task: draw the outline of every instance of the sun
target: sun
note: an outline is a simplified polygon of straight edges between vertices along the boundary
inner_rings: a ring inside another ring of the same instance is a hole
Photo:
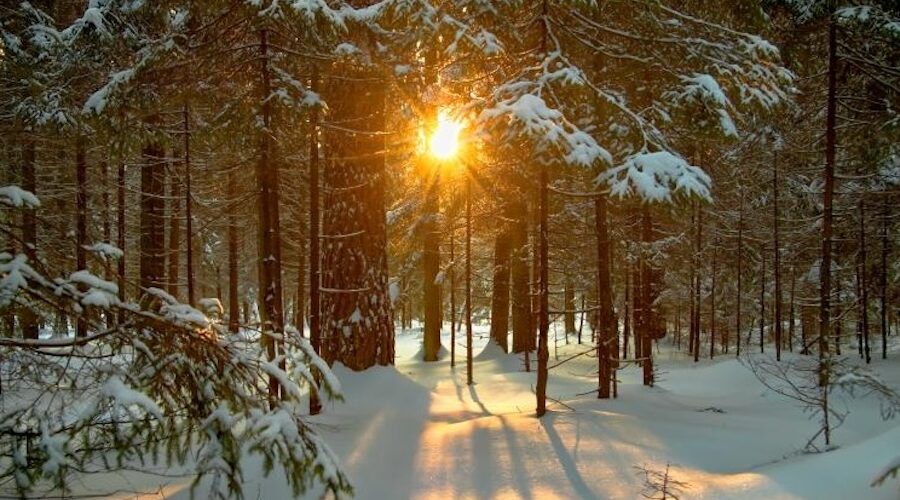
[[[437,126],[429,142],[429,148],[433,156],[441,160],[447,160],[456,155],[459,149],[459,135],[463,127],[462,123],[452,119],[446,111],[440,111],[438,117]]]

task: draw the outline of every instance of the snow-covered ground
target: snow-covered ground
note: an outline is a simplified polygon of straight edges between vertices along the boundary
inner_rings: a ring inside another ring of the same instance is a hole
[[[339,366],[334,370],[342,382],[346,402],[332,404],[315,420],[317,429],[340,456],[354,486],[357,499],[445,498],[640,498],[644,477],[635,467],[664,470],[669,463],[672,478],[689,484],[682,498],[852,499],[900,499],[900,484],[894,479],[875,489],[869,486],[875,474],[900,453],[900,420],[882,421],[877,400],[869,398],[847,402],[852,412],[833,437],[838,449],[822,454],[798,454],[817,427],[794,402],[766,390],[746,367],[729,355],[696,364],[662,346],[659,356],[660,378],[655,388],[642,387],[637,367],[621,371],[618,400],[597,400],[594,394],[579,395],[594,389],[594,358],[583,355],[551,371],[549,387],[552,412],[539,421],[534,416],[534,373],[526,373],[521,359],[487,345],[487,326],[476,326],[474,385],[465,385],[465,346],[458,345],[456,369],[450,369],[448,353],[437,363],[420,362],[421,329],[398,332],[396,367],[380,367],[356,374]],[[290,491],[277,476],[266,478],[248,469],[246,494],[250,498],[287,498]],[[900,353],[896,348],[888,360],[873,359],[874,369],[894,388],[900,387]],[[158,491],[168,497],[187,498],[189,480],[175,480]],[[583,351],[587,347],[560,341],[558,359]],[[551,337],[551,365],[555,354]]]

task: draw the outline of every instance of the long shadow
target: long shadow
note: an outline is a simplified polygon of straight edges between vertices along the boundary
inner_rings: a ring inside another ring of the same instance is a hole
[[[594,499],[599,498],[587,485],[578,470],[575,461],[568,451],[554,427],[555,420],[555,415],[549,414],[541,418],[541,425],[544,429],[562,467],[570,483],[576,492],[582,498],[589,499]]]

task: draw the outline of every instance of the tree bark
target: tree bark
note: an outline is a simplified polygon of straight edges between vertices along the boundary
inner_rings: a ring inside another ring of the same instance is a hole
[[[527,228],[527,211],[524,203],[515,199],[511,203],[512,223],[510,229],[510,244],[511,248],[510,271],[512,288],[511,297],[513,341],[513,353],[520,353],[533,350],[533,345],[530,341],[531,337],[530,326],[531,306],[528,259]]]
[[[828,26],[828,61],[827,78],[826,141],[825,164],[823,175],[824,182],[823,201],[823,213],[821,247],[820,275],[819,337],[818,342],[820,359],[824,359],[828,351],[828,341],[831,331],[831,272],[833,221],[833,202],[835,175],[836,119],[837,52],[836,27],[836,20],[831,15]],[[828,379],[827,370],[823,369],[820,375],[820,385],[825,385]]]
[[[309,163],[309,251],[308,259],[309,275],[309,316],[310,340],[314,351],[318,354],[322,355],[321,328],[321,299],[320,288],[321,280],[320,223],[320,179],[319,156],[319,107],[315,106],[310,112]],[[311,390],[309,402],[310,415],[321,413],[322,406],[317,394]],[[319,74],[315,68],[311,80],[311,91],[319,92]]]
[[[612,305],[612,294],[610,278],[610,249],[607,206],[607,199],[605,195],[599,195],[594,200],[595,224],[597,243],[597,257],[598,315],[597,355],[598,359],[598,398],[605,399],[610,398],[610,387],[612,375],[611,357],[611,346],[614,329],[614,315]]]
[[[339,361],[352,370],[362,370],[374,365],[389,365],[394,363],[394,333],[388,289],[387,244],[385,200],[386,187],[383,131],[385,127],[385,83],[371,72],[361,70],[357,72],[345,72],[345,79],[329,84],[327,100],[331,107],[331,121],[356,129],[358,134],[332,128],[325,130],[325,141],[329,148],[327,156],[334,158],[328,169],[324,170],[323,230],[321,303],[323,355],[329,363]]]
[[[37,217],[34,209],[25,209],[22,214],[22,239],[24,246],[24,252],[31,266],[36,265],[38,252],[37,233]],[[35,141],[29,138],[24,145],[22,153],[22,180],[24,189],[37,195],[37,180],[35,163],[36,157]],[[24,307],[21,313],[22,332],[25,339],[39,339],[39,324],[38,317],[30,308]],[[14,319],[11,313],[10,320]]]
[[[491,325],[491,338],[502,348],[504,352],[508,352],[508,339],[510,304],[510,260],[511,256],[510,239],[510,229],[504,228],[495,236],[493,278],[492,282]]]
[[[778,157],[777,151],[774,153],[773,170],[773,267],[774,291],[775,295],[774,300],[774,319],[776,360],[781,362],[783,329],[782,320],[782,299],[781,276],[780,254],[779,207],[779,186]]]
[[[238,259],[239,241],[238,224],[236,212],[236,207],[232,206],[228,211],[228,253],[229,287],[228,330],[233,333],[239,332],[240,316],[239,306]],[[237,197],[237,190],[236,171],[233,169],[229,171],[227,180],[228,196],[228,200],[230,204],[235,204]]]
[[[169,200],[170,205],[169,216],[169,235],[168,258],[168,293],[177,299],[179,288],[180,246],[181,235],[180,220],[181,216],[180,201],[181,196],[180,181],[177,176],[172,173],[168,175],[170,187]]]
[[[539,305],[539,315],[538,320],[539,326],[537,356],[537,381],[536,385],[537,405],[536,411],[538,418],[546,413],[546,391],[548,375],[548,360],[549,356],[548,345],[549,321],[549,293],[548,288],[549,268],[548,214],[549,210],[548,203],[548,167],[545,163],[540,166],[540,197],[539,240],[539,281],[538,285]]]
[[[190,110],[186,103],[182,108],[183,120],[183,137],[185,189],[185,215],[186,233],[185,237],[186,251],[186,276],[188,296],[188,303],[192,306],[196,304],[195,289],[195,278],[193,248],[193,228],[192,205],[192,177],[191,160],[190,139],[191,135],[190,122]]]
[[[164,153],[159,145],[155,143],[149,143],[144,146],[142,154],[140,208],[140,257],[139,261],[140,275],[140,286],[144,289],[151,287],[165,289],[165,283],[165,164]]]

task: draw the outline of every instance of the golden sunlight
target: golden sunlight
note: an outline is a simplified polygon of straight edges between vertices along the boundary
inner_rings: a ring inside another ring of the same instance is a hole
[[[441,160],[447,160],[455,156],[459,148],[459,134],[463,128],[463,124],[455,120],[445,111],[441,111],[438,116],[438,121],[437,126],[429,142],[429,148],[433,156]]]

